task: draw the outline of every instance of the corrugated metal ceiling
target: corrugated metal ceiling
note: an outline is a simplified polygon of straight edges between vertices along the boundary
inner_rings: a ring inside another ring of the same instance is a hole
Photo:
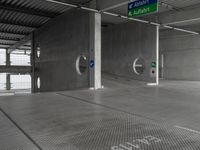
[[[43,0],[0,0],[0,47],[5,48],[9,48],[12,44],[16,43],[10,40],[15,40],[16,42],[20,39],[29,34],[33,31],[41,26],[52,18],[56,17],[56,16],[61,14],[69,9],[69,8],[65,6],[47,2]],[[89,2],[89,0],[69,0],[65,2],[68,2],[83,5]]]
[[[61,14],[69,9],[69,8],[65,6],[47,2],[44,0],[0,0],[0,47],[8,48],[9,47],[20,39],[29,34],[33,31],[41,26],[52,18],[56,17],[57,15]],[[200,0],[160,0],[161,4],[160,5],[159,13],[166,11],[182,9],[189,6],[193,5],[200,4]],[[84,5],[90,2],[92,0],[61,0],[59,1],[66,2],[80,5]],[[123,13],[127,13],[127,6],[122,6],[122,7],[114,10],[112,11],[117,11]],[[126,1],[128,0],[123,0]]]
[[[182,8],[194,5],[199,4],[200,4],[200,1],[198,0],[161,0],[159,1],[164,2],[172,6],[179,7],[177,8]]]

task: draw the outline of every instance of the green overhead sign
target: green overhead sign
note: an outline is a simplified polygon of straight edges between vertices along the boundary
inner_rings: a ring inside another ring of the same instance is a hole
[[[158,10],[158,0],[135,0],[137,1],[130,2],[128,5],[128,17],[130,17],[131,18],[140,16],[145,15],[159,11]]]

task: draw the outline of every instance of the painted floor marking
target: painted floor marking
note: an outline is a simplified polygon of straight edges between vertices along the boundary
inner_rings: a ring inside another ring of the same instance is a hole
[[[198,134],[200,135],[200,131],[198,131],[184,127],[178,126],[174,126],[174,127],[188,131],[193,133]]]
[[[130,142],[126,142],[123,144],[119,144],[119,146],[113,146],[112,145],[111,150],[141,150],[142,146],[151,146],[152,144],[156,144],[160,142],[162,142],[162,140],[156,137],[150,135],[148,136],[143,137],[145,138],[140,139],[136,139],[131,142],[129,141]]]

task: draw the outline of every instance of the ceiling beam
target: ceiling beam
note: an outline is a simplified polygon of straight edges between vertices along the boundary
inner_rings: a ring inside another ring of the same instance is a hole
[[[5,40],[0,38],[0,42],[3,43],[7,44],[11,44],[11,45],[16,43],[18,41],[10,40]]]
[[[167,8],[171,8],[173,10],[177,11],[181,11],[182,9],[173,5],[172,5],[167,2],[163,0],[160,0],[159,3],[161,7]]]
[[[12,46],[12,44],[8,44],[2,43],[0,41],[0,45],[8,46]]]
[[[32,39],[31,33],[30,35],[26,36],[19,41],[17,42],[13,45],[8,48],[8,53],[10,53],[14,51],[21,46],[25,45],[26,43]]]
[[[18,73],[22,74],[26,74],[31,72],[31,67],[29,66],[8,66],[0,65],[0,73],[13,73],[20,74]]]
[[[125,0],[127,1],[123,2],[110,6],[106,8],[101,9],[100,11],[106,11],[114,9],[128,4],[129,2],[130,4],[130,0]]]
[[[166,25],[175,25],[187,23],[198,21],[200,21],[200,17],[196,18],[188,19],[186,20],[176,21],[165,24]]]
[[[52,18],[60,14],[56,13],[50,12],[38,10],[26,8],[20,8],[16,6],[8,5],[5,4],[1,2],[0,5],[0,9],[11,11],[16,12],[22,13],[30,15],[40,16],[43,17]]]
[[[21,39],[19,38],[8,37],[4,37],[0,35],[0,40],[13,41],[14,42],[15,41],[19,41]],[[0,34],[1,34],[1,33],[0,32]]]
[[[0,42],[0,45],[11,46],[13,46],[13,44],[8,44]],[[26,47],[31,48],[31,46],[30,45],[26,45],[26,42],[25,44],[20,46],[20,49],[22,47]],[[18,46],[17,50],[19,48]]]
[[[31,49],[19,48],[16,50],[21,51],[31,51]],[[6,49],[9,48],[5,46],[0,44],[0,49]]]
[[[126,1],[118,3],[114,5],[112,5],[106,8],[101,9],[100,11],[106,11],[121,7],[128,4],[129,2],[130,4],[130,0],[126,0]],[[168,3],[164,1],[159,0],[161,1],[159,3],[161,7],[170,8],[177,11],[180,11],[181,9]]]
[[[8,44],[0,43],[0,48],[3,49],[7,49],[11,46],[13,45]],[[22,46],[22,47],[16,49],[19,50],[24,50],[22,51],[27,50],[25,51],[31,50],[31,47],[27,46],[26,48],[26,46]]]
[[[30,25],[29,23],[25,23],[21,22],[22,23],[18,22],[11,21],[0,19],[0,23],[10,25],[21,26],[21,27],[34,28],[32,29],[37,28],[41,27],[39,26],[41,25]]]
[[[77,5],[72,5],[73,4],[58,1],[56,0],[45,0],[45,1],[53,3],[62,5],[66,6],[70,6],[74,8],[80,9],[91,12],[96,13],[98,13],[108,15],[110,16],[119,18],[124,19],[131,21],[139,22],[142,23],[154,26],[162,27],[165,28],[178,31],[183,32],[189,33],[197,35],[199,35],[200,33],[194,31],[182,29],[180,28],[170,26],[158,23],[145,20],[134,18],[130,18],[127,16],[121,14],[105,11],[100,11],[96,9],[86,7],[82,6],[80,7]]]
[[[0,49],[7,49],[9,47],[6,45],[0,44]]]
[[[29,32],[27,33],[16,31],[8,31],[0,29],[0,34],[12,34],[16,35],[23,36],[30,34]]]
[[[184,26],[184,23],[192,23],[196,22],[200,20],[200,8],[199,10],[200,4],[193,6],[184,8],[184,11],[179,11],[175,13],[166,12],[164,13],[159,14],[160,22],[164,23],[162,24],[171,25],[177,25],[175,24],[179,25],[183,24]]]

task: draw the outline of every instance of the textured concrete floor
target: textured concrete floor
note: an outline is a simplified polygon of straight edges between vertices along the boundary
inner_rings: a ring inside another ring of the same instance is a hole
[[[200,150],[200,118],[200,83],[194,82],[170,81],[162,81],[160,87],[147,87],[145,83],[121,79],[112,78],[108,76],[104,76],[104,82],[105,88],[97,91],[85,90],[61,92],[37,94],[33,95],[21,95],[0,97],[0,106],[1,110],[0,117],[0,149],[13,150],[27,150],[31,149],[54,150]]]

